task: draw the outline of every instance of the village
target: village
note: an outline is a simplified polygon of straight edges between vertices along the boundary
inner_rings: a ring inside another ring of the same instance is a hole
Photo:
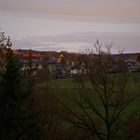
[[[88,71],[88,59],[94,59],[95,54],[83,54],[69,53],[64,51],[62,52],[41,52],[29,50],[15,50],[14,52],[19,61],[19,62],[22,66],[22,70],[25,71],[29,67],[28,65],[29,61],[30,61],[32,68],[34,72],[33,73],[34,77],[36,77],[38,72],[46,68],[46,72],[48,72],[51,76],[52,79],[57,79],[74,76],[74,75],[79,74],[86,74]],[[127,66],[128,72],[139,72],[140,70],[140,55],[139,53],[133,54],[127,54],[123,53],[125,54],[116,54],[112,55],[113,57],[112,67],[110,71],[111,73],[115,73],[118,71],[116,65],[115,67],[115,62],[118,58],[122,58],[124,59]]]
[[[66,77],[70,77],[77,74],[86,74],[88,71],[88,59],[94,59],[95,54],[85,54],[69,53],[64,51],[60,52],[42,52],[30,50],[14,50],[15,58],[16,56],[18,60],[21,65],[22,70],[25,71],[29,68],[28,63],[31,63],[32,68],[34,77],[36,77],[38,72],[42,70],[42,69],[46,69],[46,73],[47,71],[51,76],[52,79],[58,79]],[[115,65],[115,63],[116,59],[120,58],[120,57],[124,59],[127,66],[129,72],[139,72],[140,70],[140,54],[138,53],[132,54],[134,53],[127,54],[123,53],[125,54],[116,54],[112,55],[113,57],[113,65],[110,71],[110,72],[114,73],[117,72],[117,68]],[[1,62],[5,63],[4,62],[4,55],[6,55],[6,50],[2,48],[1,49],[1,57],[0,55]]]

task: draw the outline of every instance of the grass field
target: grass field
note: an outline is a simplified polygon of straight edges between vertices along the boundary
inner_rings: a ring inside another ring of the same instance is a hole
[[[77,88],[78,87],[75,82],[73,78],[66,78],[64,79],[51,80],[46,83],[48,84],[44,83],[38,84],[41,90],[43,87],[43,89],[48,88],[49,91],[55,93],[55,95],[61,99],[65,99],[66,102],[70,102],[71,97],[79,98],[79,93],[81,89]],[[140,112],[139,110],[140,106],[140,73],[130,73],[128,83],[126,89],[127,93],[131,96],[131,95],[136,97],[134,101],[129,106],[126,110],[125,112],[126,116],[132,113],[133,112]]]
[[[65,113],[65,112],[61,107],[60,103],[54,99],[57,98],[61,100],[61,102],[62,102],[67,105],[72,109],[78,113],[81,111],[73,101],[72,99],[74,98],[79,99],[80,97],[81,90],[78,86],[73,78],[64,78],[66,79],[49,80],[48,82],[38,83],[36,87],[36,91],[38,95],[39,94],[38,98],[42,98],[40,99],[41,101],[39,102],[43,103],[44,117],[46,114],[46,118],[48,117],[50,112],[46,112],[46,110],[55,110],[59,112],[61,114],[62,112],[62,116],[54,116],[56,122],[54,122],[60,131],[62,128],[63,133],[66,135],[70,135],[70,132],[73,130],[71,129],[77,130],[76,128],[74,129],[73,125],[64,119],[63,120],[63,116],[67,115],[69,116],[70,114]],[[122,112],[121,116],[121,120],[126,121],[128,120],[130,115],[136,114],[140,116],[140,73],[130,73],[128,83],[126,89],[128,95],[133,97],[134,96],[136,97],[134,101]],[[99,99],[95,97],[96,105],[97,105],[96,108],[100,110],[99,111],[103,113],[104,109],[98,105],[98,103]],[[95,120],[93,112],[90,113],[91,118],[92,116]],[[124,131],[121,128],[122,132]],[[90,94],[93,94],[93,90],[92,93]],[[104,132],[104,127],[103,130]]]

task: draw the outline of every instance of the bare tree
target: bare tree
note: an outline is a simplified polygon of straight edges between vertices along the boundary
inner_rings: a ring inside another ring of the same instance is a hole
[[[127,71],[127,69],[123,70],[122,69],[125,65],[125,60],[124,62],[122,58],[120,59],[115,61],[115,60],[114,56],[110,54],[111,45],[107,45],[107,52],[104,52],[102,48],[103,46],[98,40],[95,45],[96,50],[96,54],[92,60],[88,62],[89,67],[88,72],[86,76],[78,75],[78,80],[81,88],[78,90],[80,90],[77,96],[71,96],[72,102],[71,104],[67,104],[63,102],[59,101],[63,106],[65,110],[65,111],[69,113],[69,117],[65,116],[66,119],[73,124],[76,128],[81,128],[88,131],[91,135],[91,136],[95,135],[97,139],[104,140],[110,140],[119,133],[120,129],[119,128],[119,122],[121,113],[122,113],[131,102],[133,99],[129,99],[126,89],[128,79],[129,75]],[[112,71],[114,65],[118,67],[118,70],[116,74],[113,74]]]

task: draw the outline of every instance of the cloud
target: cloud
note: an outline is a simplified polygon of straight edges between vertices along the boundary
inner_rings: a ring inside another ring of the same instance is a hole
[[[92,0],[87,0],[86,2],[83,0],[72,1],[68,0],[52,0],[52,2],[49,0],[50,1],[38,0],[27,0],[29,1],[23,0],[0,0],[0,9],[12,12],[14,12],[14,14],[25,16],[39,17],[43,18],[49,16],[55,16],[59,18],[88,21],[101,22],[140,22],[140,3],[136,0],[131,1],[129,0],[119,1],[121,0],[116,1],[106,0],[108,1],[99,0],[99,3],[97,0],[91,1]]]
[[[1,25],[4,29],[9,35],[17,40],[13,41],[13,46],[16,48],[26,48],[46,50],[73,50],[84,49],[91,46],[92,47],[96,40],[96,39],[101,39],[104,43],[109,42],[114,42],[114,48],[125,48],[129,52],[140,52],[140,25],[139,27],[140,19],[140,0],[119,0],[115,1],[111,0],[0,0],[0,13]],[[128,33],[118,33],[121,32],[126,32]],[[27,37],[31,35],[33,37]],[[74,33],[69,33],[73,31]],[[76,34],[75,32],[80,32]],[[110,33],[103,33],[108,32]],[[136,32],[134,33],[130,32]]]
[[[109,43],[113,43],[113,45],[112,49],[113,53],[117,53],[118,51],[118,49],[125,49],[125,52],[140,52],[140,42],[139,37],[140,39],[140,34],[138,33],[129,33],[131,34],[125,33],[116,33],[90,32],[85,32],[83,33],[67,34],[63,35],[49,36],[36,36],[28,38],[26,38],[22,40],[15,40],[13,44],[14,47],[16,48],[29,49],[41,50],[50,51],[48,50],[55,51],[60,51],[64,50],[69,51],[73,51],[77,52],[79,50],[86,50],[86,48],[93,48],[96,41],[96,39],[98,39],[104,44]]]

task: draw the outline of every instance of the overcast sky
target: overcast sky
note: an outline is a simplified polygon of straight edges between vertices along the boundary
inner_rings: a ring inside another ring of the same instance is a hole
[[[25,49],[23,48],[42,50],[56,50],[60,51],[63,50],[74,51],[85,50],[85,48],[92,48],[97,39],[104,43],[113,43],[113,53],[118,51],[118,49],[125,49],[125,52],[140,52],[140,0],[0,0],[0,26],[1,30],[11,37],[13,44],[13,48],[18,48]]]

